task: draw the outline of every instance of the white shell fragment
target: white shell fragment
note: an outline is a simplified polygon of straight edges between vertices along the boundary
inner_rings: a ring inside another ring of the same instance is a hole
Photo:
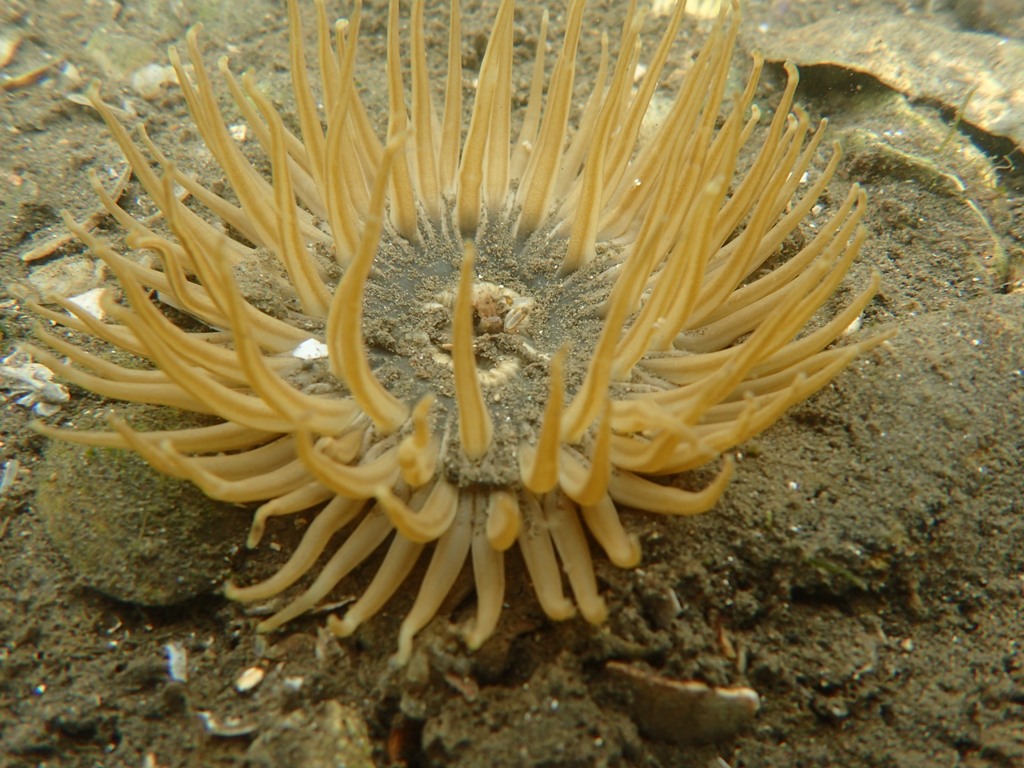
[[[174,682],[187,682],[188,678],[188,661],[187,650],[177,641],[164,644],[164,649],[167,655],[168,663],[168,674],[170,679]]]
[[[291,356],[298,359],[309,360],[323,359],[328,357],[328,350],[325,344],[315,339],[310,338],[300,344],[291,352]]]
[[[690,17],[703,20],[714,19],[721,11],[722,0],[692,0],[686,4],[685,14]],[[650,4],[651,13],[656,17],[666,17],[671,15],[680,0],[655,0]]]
[[[630,694],[630,715],[640,730],[652,738],[679,744],[702,744],[719,742],[732,737],[751,722],[760,705],[759,695],[753,690],[745,687],[727,688],[715,688],[699,681],[680,681],[658,675],[630,664],[612,661],[607,664],[606,670],[620,686]]]
[[[200,710],[195,713],[207,732],[214,736],[225,738],[233,738],[249,736],[258,730],[258,724],[250,723],[237,716],[230,716],[221,721],[211,711]]]
[[[259,667],[250,667],[243,671],[235,681],[234,686],[239,693],[247,693],[251,691],[261,683],[265,676],[265,671]]]
[[[14,30],[8,29],[0,30],[0,68],[7,66],[13,59],[23,39],[22,35]]]
[[[147,100],[154,100],[162,96],[166,88],[171,85],[177,85],[177,76],[173,67],[156,64],[148,64],[134,71],[131,77],[131,87],[138,95]]]
[[[2,498],[14,484],[21,466],[19,461],[15,459],[4,462],[2,472],[0,472],[0,498]]]
[[[0,361],[0,384],[9,397],[13,397],[18,405],[32,409],[36,415],[44,417],[53,415],[60,410],[60,406],[70,400],[70,393],[66,386],[53,381],[53,371],[41,364],[33,362],[31,357],[28,353],[18,349]]]
[[[84,310],[92,316],[100,320],[105,319],[106,313],[102,306],[102,299],[105,289],[101,287],[97,287],[78,295],[69,297],[69,300]]]

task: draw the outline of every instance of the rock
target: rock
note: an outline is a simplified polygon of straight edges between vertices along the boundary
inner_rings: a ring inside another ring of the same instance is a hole
[[[869,75],[912,99],[936,103],[953,110],[964,107],[963,120],[987,133],[1011,139],[1019,146],[1024,146],[1024,42],[980,33],[951,30],[937,21],[915,17],[899,17],[869,12],[844,14],[759,40],[758,44],[769,61],[791,60],[800,67],[831,66]]]
[[[1009,36],[1021,36],[1024,32],[1024,0],[956,0],[953,9],[958,21],[967,29],[992,32]]]
[[[119,82],[127,81],[131,73],[143,66],[155,62],[162,57],[163,53],[144,40],[129,34],[117,25],[111,25],[96,28],[85,45],[86,54],[101,68],[106,78]]]
[[[52,442],[38,473],[39,481],[35,505],[57,550],[66,558],[84,583],[114,598],[144,605],[171,605],[212,590],[228,574],[228,556],[245,538],[250,520],[247,513],[236,506],[212,501],[192,484],[157,473],[139,455],[126,451]]]
[[[372,751],[366,723],[358,711],[335,700],[327,700],[311,711],[300,709],[272,719],[269,727],[265,728],[249,747],[245,764],[255,766],[301,766],[305,768],[373,768]]]

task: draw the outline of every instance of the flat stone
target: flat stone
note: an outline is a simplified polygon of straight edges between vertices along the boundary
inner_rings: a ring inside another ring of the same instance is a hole
[[[987,133],[1011,139],[1020,147],[1024,145],[1024,41],[981,33],[952,30],[932,19],[865,12],[851,12],[822,20],[804,27],[760,39],[756,42],[768,60],[778,61],[791,60],[800,67],[829,65],[869,75],[912,99],[933,102],[955,110],[966,102],[963,120]]]

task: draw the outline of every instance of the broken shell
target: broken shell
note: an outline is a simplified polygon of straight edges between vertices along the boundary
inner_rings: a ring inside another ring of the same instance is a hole
[[[247,723],[242,718],[235,716],[230,716],[221,721],[209,711],[200,710],[195,713],[206,730],[211,735],[223,738],[233,738],[249,736],[258,730],[258,725],[254,723]]]
[[[314,338],[310,338],[300,344],[291,351],[290,355],[295,358],[305,360],[310,360],[323,359],[328,357],[328,349],[326,345]]]
[[[69,297],[69,301],[80,307],[89,314],[94,317],[101,320],[105,319],[106,313],[103,307],[103,297],[106,289],[101,287],[97,287],[78,295]]]
[[[25,407],[32,408],[33,412],[42,417],[50,416],[60,410],[60,406],[70,400],[70,393],[66,386],[53,380],[54,372],[40,363],[35,363],[27,351],[17,349],[8,356],[0,360],[0,387],[14,397],[17,404]]]
[[[156,64],[148,64],[132,72],[131,78],[131,87],[138,95],[147,100],[154,100],[162,96],[167,87],[178,83],[177,75],[173,67]]]
[[[250,667],[242,672],[236,680],[234,684],[235,689],[240,693],[248,693],[261,683],[265,676],[265,671],[259,667]]]
[[[168,663],[168,674],[171,680],[175,682],[187,682],[188,678],[188,660],[187,651],[181,643],[175,641],[164,645],[164,649],[167,655]]]
[[[0,32],[0,68],[4,67],[12,61],[23,39],[21,35],[13,31]]]
[[[629,713],[639,729],[650,737],[679,744],[695,744],[714,743],[730,738],[749,724],[760,705],[759,695],[749,687],[715,688],[699,681],[680,681],[658,675],[633,665],[614,661],[607,664],[606,669],[617,683],[630,695]]]

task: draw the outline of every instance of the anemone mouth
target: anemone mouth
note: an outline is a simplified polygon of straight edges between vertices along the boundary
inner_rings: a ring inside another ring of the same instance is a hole
[[[239,601],[272,600],[313,571],[313,581],[259,627],[269,631],[313,608],[377,549],[388,549],[367,590],[329,627],[346,636],[378,611],[404,582],[426,549],[430,560],[399,636],[399,660],[408,659],[414,636],[434,615],[469,560],[477,591],[477,614],[463,635],[473,649],[495,632],[504,595],[506,550],[518,546],[544,612],[558,620],[578,612],[595,624],[607,616],[593,571],[588,534],[617,566],[635,566],[641,550],[620,519],[621,506],[666,515],[698,514],[717,504],[733,471],[729,458],[708,488],[690,493],[663,479],[703,465],[766,427],[887,336],[831,347],[877,290],[878,279],[828,320],[817,316],[843,279],[863,240],[864,194],[857,186],[797,252],[779,258],[781,243],[807,218],[838,164],[838,148],[821,170],[814,163],[824,132],[792,105],[797,76],[792,66],[778,109],[756,143],[758,57],[744,90],[725,99],[727,75],[738,29],[738,8],[723,9],[660,124],[642,141],[641,126],[681,22],[685,3],[678,4],[636,88],[641,15],[626,18],[614,60],[605,34],[593,92],[569,128],[584,0],[569,0],[562,48],[548,76],[544,60],[547,14],[542,19],[526,108],[512,119],[513,1],[501,0],[481,67],[470,119],[462,124],[461,26],[458,0],[452,2],[443,107],[438,111],[427,73],[422,0],[410,8],[409,87],[404,84],[399,2],[391,0],[387,27],[388,131],[379,139],[354,82],[361,7],[332,30],[323,2],[316,3],[321,109],[307,69],[299,7],[289,2],[292,80],[299,130],[293,133],[249,77],[238,81],[222,59],[219,68],[236,104],[271,161],[271,177],[259,174],[230,138],[193,30],[187,40],[194,81],[173,49],[170,55],[193,120],[234,193],[229,201],[185,174],[142,133],[137,143],[93,90],[91,99],[166,221],[162,231],[128,215],[96,184],[104,204],[126,231],[129,248],[157,256],[159,268],[126,256],[78,226],[69,226],[116,275],[127,302],[106,301],[107,323],[60,299],[65,315],[37,306],[39,314],[153,363],[146,371],[116,365],[40,328],[38,337],[56,353],[35,352],[68,380],[102,395],[217,415],[222,425],[144,433],[114,419],[111,433],[39,428],[59,439],[135,450],[162,472],[191,480],[217,500],[258,504],[248,544],[257,546],[271,518],[312,510],[313,518],[288,562],[262,583],[226,588]],[[243,276],[256,259],[296,305],[288,316],[266,311]],[[161,305],[184,311],[210,331],[178,326]],[[209,212],[204,217],[174,196],[178,184]],[[752,158],[744,175],[735,171],[741,151]]]

